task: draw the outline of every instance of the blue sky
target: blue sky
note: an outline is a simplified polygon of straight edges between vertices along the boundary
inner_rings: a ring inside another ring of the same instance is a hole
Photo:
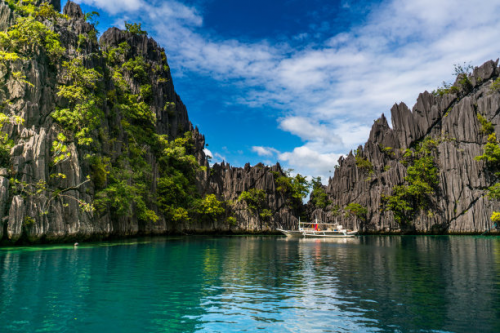
[[[454,64],[470,63],[476,66],[499,56],[500,1],[484,0],[479,4],[469,0],[388,0],[384,1],[344,0],[255,0],[251,1],[213,0],[79,0],[85,11],[98,10],[101,14],[99,30],[103,31],[111,26],[123,27],[123,21],[139,22],[166,50],[176,89],[188,108],[190,119],[206,136],[210,152],[216,162],[224,160],[235,166],[242,166],[247,162],[273,164],[278,161],[286,167],[306,175],[328,177],[339,157],[367,141],[372,122],[384,112],[389,118],[393,103],[406,102],[411,109],[420,91],[432,91],[444,81],[453,81]]]

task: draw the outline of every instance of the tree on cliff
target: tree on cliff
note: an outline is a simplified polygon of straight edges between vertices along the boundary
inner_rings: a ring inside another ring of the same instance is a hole
[[[245,202],[248,210],[252,213],[256,215],[260,227],[262,230],[262,221],[267,219],[272,216],[272,212],[268,209],[266,209],[266,202],[267,204],[266,196],[266,192],[262,190],[253,188],[247,191],[243,191],[238,198],[238,202]]]
[[[321,180],[321,177],[313,177],[311,182],[312,186],[311,199],[315,207],[321,208],[322,209],[326,209],[328,205],[332,203],[329,199]]]
[[[428,137],[413,150],[407,149],[403,157],[403,163],[408,165],[407,174],[405,178],[405,184],[398,185],[394,187],[390,196],[382,196],[382,200],[385,206],[385,210],[393,212],[395,220],[400,224],[410,224],[416,213],[422,210],[427,210],[428,215],[432,215],[432,198],[435,194],[438,183],[439,184],[437,164],[435,163],[433,153],[436,149],[437,142]]]
[[[479,156],[475,157],[476,160],[481,161],[485,161],[487,165],[494,173],[498,178],[500,175],[500,147],[495,133],[493,132],[488,136],[488,140],[485,146],[484,150],[484,154]],[[492,186],[488,188],[488,193],[487,195],[490,200],[500,200],[500,183],[497,183]],[[500,212],[493,212],[491,218],[492,221],[500,225]],[[486,124],[487,129],[491,127],[491,123]],[[485,126],[482,121],[483,128]]]
[[[345,217],[353,216],[357,219],[361,220],[362,222],[366,221],[367,209],[363,206],[357,203],[349,203],[344,209],[346,213],[345,212]]]

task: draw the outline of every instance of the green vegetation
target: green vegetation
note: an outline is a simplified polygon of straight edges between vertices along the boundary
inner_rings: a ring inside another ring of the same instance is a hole
[[[299,174],[292,177],[290,174],[294,170],[290,169],[283,173],[277,172],[272,172],[276,186],[276,190],[284,196],[288,198],[286,203],[290,208],[295,209],[299,208],[302,204],[302,201],[308,196],[311,183],[307,181],[306,177]]]
[[[432,203],[431,199],[434,194],[439,183],[437,166],[434,160],[433,153],[435,151],[437,143],[429,137],[425,141],[420,144],[413,150],[407,150],[404,155],[409,166],[407,170],[407,175],[405,179],[406,184],[395,186],[392,191],[392,195],[388,196],[382,196],[386,211],[392,211],[396,221],[401,224],[406,224],[410,222],[418,211],[431,209]]]
[[[238,202],[245,202],[248,210],[253,214],[257,216],[259,220],[260,226],[262,229],[262,221],[272,216],[272,214],[270,210],[266,208],[267,200],[265,191],[253,188],[247,191],[243,191],[238,198]]]
[[[82,58],[76,58],[68,62],[64,62],[62,66],[66,69],[65,79],[70,83],[59,88],[58,96],[63,98],[68,101],[68,107],[56,110],[52,115],[55,120],[62,125],[64,129],[74,134],[80,145],[89,145],[94,141],[90,136],[91,132],[99,126],[104,116],[100,106],[101,101],[97,94],[97,84],[101,76],[95,69],[88,69],[84,67]]]
[[[484,154],[474,158],[479,161],[484,161],[491,167],[497,169],[500,165],[500,147],[496,137],[496,133],[491,133],[488,137],[487,143],[484,149]]]
[[[477,117],[481,125],[481,133],[488,135],[492,134],[494,131],[494,127],[492,123],[488,121],[487,120],[487,119],[480,114],[478,112]]]
[[[225,214],[226,210],[224,206],[224,203],[218,200],[215,194],[211,194],[206,196],[198,202],[197,208],[197,212],[203,216],[205,216],[214,221],[221,217]]]
[[[167,217],[174,221],[190,221],[189,212],[196,208],[196,200],[199,196],[195,185],[196,174],[201,168],[193,155],[193,142],[189,132],[185,136],[172,141],[169,141],[162,137],[160,139],[164,148],[162,155],[159,161],[161,168],[161,172],[162,176],[159,180],[157,193],[159,206],[162,211]]]
[[[322,209],[326,209],[332,202],[329,200],[324,187],[321,181],[321,177],[317,177],[312,179],[312,186],[311,199],[315,207],[321,208]]]
[[[382,153],[388,157],[392,158],[393,157],[395,156],[395,152],[394,152],[392,147],[385,147],[381,144],[379,144],[379,148]]]
[[[492,222],[497,223],[497,224],[500,223],[500,212],[493,212],[491,218]]]
[[[373,166],[371,162],[366,158],[362,156],[362,150],[359,148],[355,153],[355,155],[356,165],[359,169],[369,171],[367,172],[372,173],[373,171]]]
[[[362,221],[366,221],[366,217],[368,212],[366,208],[363,206],[357,203],[350,203],[344,208],[345,212],[345,217],[352,216],[353,216]]]
[[[496,177],[500,177],[500,147],[496,137],[496,133],[492,132],[488,137],[488,140],[485,146],[483,155],[474,158],[478,161],[485,161],[489,169],[495,173]],[[500,183],[498,182],[492,186],[488,188],[487,195],[488,199],[493,200],[500,200]],[[500,223],[500,212],[493,212],[491,219],[494,223]]]
[[[500,90],[500,77],[497,77],[492,83],[490,87],[490,92],[492,93]]]
[[[471,65],[464,62],[464,65],[456,64],[454,66],[454,73],[453,75],[457,76],[461,89],[467,92],[472,89],[472,84],[469,78],[472,72],[473,67]],[[460,92],[460,88],[450,83],[443,82],[443,86],[438,88],[431,93],[437,96],[442,96],[446,94],[457,94]]]
[[[143,30],[142,30],[140,22],[139,24],[135,23],[129,23],[125,22],[125,27],[126,31],[131,33],[135,35],[147,35],[147,32]]]
[[[459,88],[455,86],[454,86],[450,83],[444,81],[442,82],[443,86],[441,87],[439,87],[431,93],[435,96],[442,96],[446,94],[455,94],[459,93]]]
[[[5,32],[0,32],[0,47],[3,51],[16,54],[21,58],[30,58],[34,56],[38,47],[42,47],[53,63],[59,59],[64,54],[65,50],[60,43],[59,34],[53,31],[43,23],[44,20],[53,21],[58,17],[64,17],[53,9],[51,5],[44,3],[40,6],[35,6],[35,0],[13,1],[8,1],[9,6],[22,15],[16,18],[16,24],[12,26]]]
[[[90,23],[91,24],[95,25],[93,26],[95,27],[99,25],[99,23],[97,20],[98,17],[100,17],[100,15],[98,12],[94,11],[86,13],[85,12],[84,17],[85,21]]]
[[[11,163],[10,150],[14,146],[14,142],[9,138],[8,133],[3,133],[5,132],[0,131],[0,167],[5,168],[9,168]],[[18,116],[8,116],[3,113],[0,113],[0,130],[5,124],[9,123],[16,124],[20,124],[24,123],[24,119]]]

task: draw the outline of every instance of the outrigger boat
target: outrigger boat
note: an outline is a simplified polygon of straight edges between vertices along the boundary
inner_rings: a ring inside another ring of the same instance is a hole
[[[285,230],[280,228],[276,229],[288,237],[294,237],[317,238],[344,238],[355,237],[358,232],[357,230],[353,231],[345,229],[338,223],[325,223],[316,221],[314,222],[301,222],[299,217],[299,223],[298,230]]]

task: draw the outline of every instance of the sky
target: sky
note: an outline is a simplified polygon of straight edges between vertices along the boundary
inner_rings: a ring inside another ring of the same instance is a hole
[[[208,152],[215,162],[227,161],[234,166],[243,166],[246,162],[272,164],[278,162],[286,168],[308,176],[322,176],[324,183],[332,174],[338,158],[366,142],[373,122],[383,113],[390,119],[390,109],[396,103],[405,102],[411,109],[419,93],[436,89],[443,81],[453,82],[454,64],[469,64],[477,66],[491,59],[496,60],[500,55],[498,36],[500,29],[500,0],[473,1],[469,0],[266,0],[240,1],[228,0],[76,0],[86,12],[97,11],[101,14],[98,29],[102,32],[112,26],[123,28],[124,21],[142,23],[143,28],[165,48],[175,88],[187,107],[190,119],[206,137]]]

